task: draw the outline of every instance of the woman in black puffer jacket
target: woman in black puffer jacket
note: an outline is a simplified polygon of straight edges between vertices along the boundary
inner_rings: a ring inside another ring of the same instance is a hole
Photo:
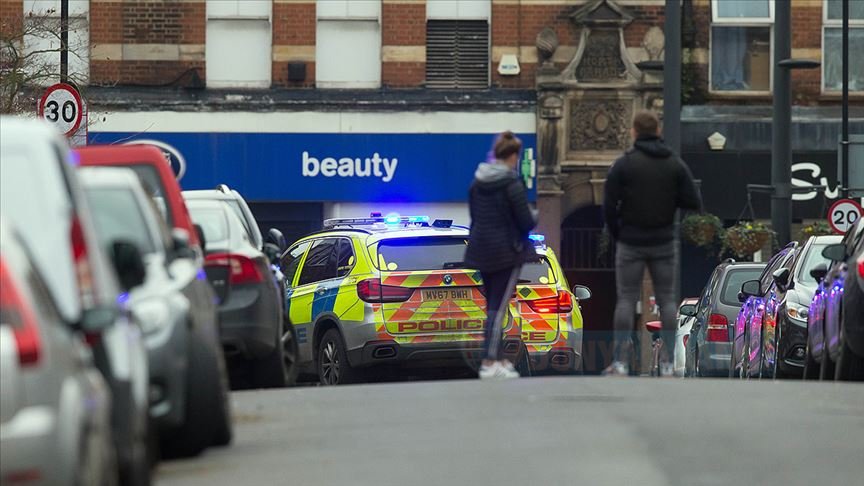
[[[528,204],[525,186],[516,170],[523,143],[509,130],[499,136],[494,147],[495,162],[479,163],[469,194],[471,222],[470,236],[465,258],[466,265],[479,270],[482,274],[487,302],[487,318],[484,357],[480,371],[480,378],[502,378],[519,376],[509,361],[500,360],[501,322],[506,316],[510,296],[514,291],[519,272],[523,263],[537,257],[528,234],[536,225],[536,213]]]

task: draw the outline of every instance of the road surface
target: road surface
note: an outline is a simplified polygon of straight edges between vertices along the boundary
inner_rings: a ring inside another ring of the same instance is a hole
[[[580,377],[576,378],[531,378],[504,382],[434,381],[348,386],[332,388],[311,387],[234,393],[235,443],[229,448],[209,450],[198,459],[161,463],[156,481],[159,486],[272,485],[682,485],[692,486],[861,484],[864,473],[864,384]]]

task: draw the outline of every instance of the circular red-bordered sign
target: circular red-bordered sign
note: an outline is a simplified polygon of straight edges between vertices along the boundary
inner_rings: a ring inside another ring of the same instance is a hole
[[[83,118],[84,105],[79,93],[73,86],[65,83],[58,83],[48,88],[43,95],[38,106],[38,115],[56,126],[58,130],[66,136],[70,136],[76,132],[80,126]]]
[[[845,234],[862,215],[862,207],[857,201],[850,199],[842,199],[835,202],[830,208],[828,214],[828,222],[831,228],[838,234]]]

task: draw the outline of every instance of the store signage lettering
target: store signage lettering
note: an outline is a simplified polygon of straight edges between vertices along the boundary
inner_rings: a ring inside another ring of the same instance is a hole
[[[398,158],[381,158],[377,152],[370,158],[350,158],[346,157],[340,158],[327,157],[322,159],[310,156],[308,152],[304,151],[302,157],[302,177],[316,177],[320,175],[324,177],[373,177],[381,178],[382,182],[389,182],[394,178],[398,162]]]
[[[832,188],[829,184],[827,177],[820,177],[822,170],[818,164],[810,162],[794,163],[791,168],[793,176],[791,182],[794,187],[808,188],[818,186],[826,186],[825,196],[829,199],[837,199],[840,195],[840,188],[839,183]],[[820,191],[815,191],[803,194],[793,194],[791,198],[795,201],[807,201],[815,199],[820,195]]]

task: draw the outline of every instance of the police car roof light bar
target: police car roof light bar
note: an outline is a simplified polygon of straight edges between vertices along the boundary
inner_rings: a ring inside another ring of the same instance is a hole
[[[323,224],[324,228],[332,228],[338,226],[364,226],[384,224],[390,226],[409,225],[429,227],[429,220],[428,216],[422,216],[402,217],[395,215],[390,215],[386,217],[354,218],[334,218],[325,220]]]

